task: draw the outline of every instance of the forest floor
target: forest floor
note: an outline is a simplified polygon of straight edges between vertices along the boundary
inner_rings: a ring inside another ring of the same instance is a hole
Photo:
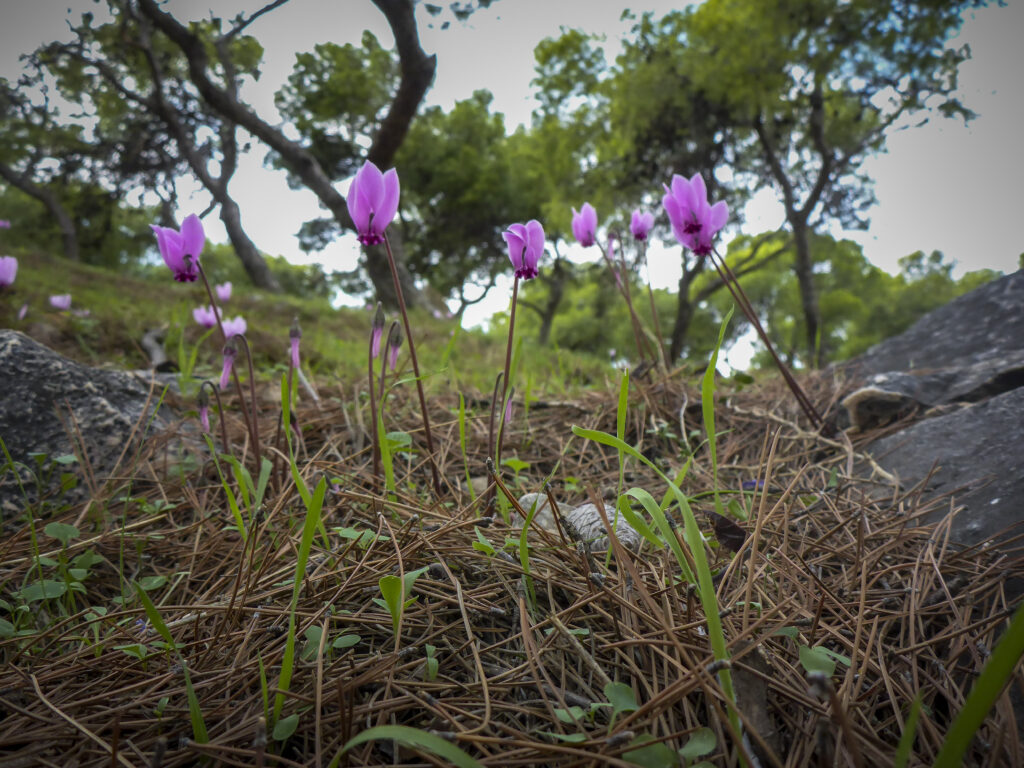
[[[936,509],[956,510],[948,497],[925,501],[920,488],[901,490],[858,452],[867,435],[827,439],[807,429],[782,381],[770,376],[742,389],[722,382],[714,399],[716,452],[709,451],[698,380],[679,371],[634,377],[623,402],[617,385],[518,399],[505,443],[500,485],[488,474],[488,394],[460,399],[435,381],[428,391],[435,451],[427,453],[412,383],[395,388],[384,412],[393,450],[393,492],[373,470],[367,403],[357,381],[318,378],[319,401],[300,391],[292,449],[277,435],[281,400],[277,382],[259,384],[261,451],[271,462],[264,489],[230,466],[229,454],[259,477],[237,397],[229,393],[218,461],[198,439],[194,412],[156,435],[83,506],[48,500],[46,512],[8,519],[0,550],[0,612],[11,629],[0,643],[0,763],[9,766],[365,765],[606,766],[846,766],[931,765],[1013,610],[1007,593],[1008,555],[984,546],[959,551],[948,542],[948,522],[926,526],[921,519]],[[659,530],[640,504],[629,509],[653,527],[639,548],[589,546],[565,530],[530,525],[524,537],[514,498],[546,489],[563,509],[593,500],[611,519],[630,489],[643,489],[660,505],[671,527]],[[1009,694],[1004,692],[971,743],[964,765],[1023,765],[1024,755]],[[805,374],[800,379],[820,411],[835,407],[844,386],[827,374]],[[666,476],[680,488],[704,535],[698,554]],[[700,572],[704,560],[713,576],[714,619],[704,592],[682,574]],[[578,433],[581,429],[620,436],[645,460]],[[727,660],[713,644],[724,636]]]

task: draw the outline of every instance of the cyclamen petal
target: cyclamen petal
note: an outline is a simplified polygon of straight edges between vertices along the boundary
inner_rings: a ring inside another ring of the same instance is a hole
[[[631,218],[631,231],[635,239],[639,241],[646,240],[654,222],[654,215],[649,212],[641,213],[641,210],[633,210]]]
[[[538,262],[544,251],[545,236],[542,225],[536,220],[532,220],[525,225],[516,223],[509,226],[503,237],[508,245],[509,251],[509,257],[515,271],[515,277],[523,279],[532,279],[538,275]]]
[[[384,241],[384,231],[396,215],[400,197],[400,187],[397,172],[392,168],[384,175],[373,162],[367,161],[357,173],[351,184],[346,201],[349,212],[357,232],[359,241],[365,245],[377,244]]]
[[[4,256],[0,258],[0,287],[11,286],[14,282],[17,274],[18,266],[18,261],[16,257],[10,256]]]
[[[205,236],[202,224],[197,215],[191,213],[182,223],[180,232],[182,241],[183,251],[183,255],[188,256],[198,260],[204,247],[205,241]]]
[[[383,179],[383,194],[377,211],[375,211],[373,225],[383,222],[379,229],[381,234],[394,218],[397,213],[400,196],[400,185],[397,171],[392,168],[385,173]]]
[[[689,248],[699,255],[708,255],[712,249],[712,240],[728,219],[728,205],[721,201],[712,206],[708,203],[706,186],[700,174],[696,174],[688,180],[678,175],[673,176],[671,187],[665,186],[666,194],[663,198],[663,205],[672,225],[673,231],[680,243]]]
[[[180,232],[172,228],[155,225],[150,225],[157,238],[159,250],[166,265],[172,270],[175,280],[181,282],[193,282],[199,278],[198,263],[205,239],[201,223],[194,214],[187,217]]]
[[[571,225],[574,236],[584,247],[589,247],[593,245],[596,239],[597,217],[596,211],[590,203],[584,203],[580,212],[573,208],[573,215]]]
[[[227,339],[231,339],[234,335],[244,335],[247,330],[247,324],[243,317],[237,316],[231,319],[222,319],[222,325],[224,334]]]

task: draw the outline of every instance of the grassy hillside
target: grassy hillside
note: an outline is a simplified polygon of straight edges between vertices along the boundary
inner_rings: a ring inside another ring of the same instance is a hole
[[[61,489],[8,516],[0,551],[0,763],[32,765],[458,765],[465,766],[1014,765],[1020,756],[1013,711],[1005,695],[994,709],[967,696],[975,686],[998,694],[1008,670],[989,686],[975,685],[1011,615],[1005,589],[1008,571],[996,551],[950,549],[940,526],[917,525],[918,518],[949,505],[858,469],[860,436],[828,440],[807,427],[777,376],[744,388],[682,369],[623,379],[603,362],[522,346],[517,396],[497,476],[492,474],[488,399],[504,356],[504,342],[474,331],[451,338],[452,322],[416,315],[413,327],[426,381],[434,450],[428,451],[407,361],[380,411],[381,451],[375,452],[365,370],[370,313],[236,289],[226,313],[245,315],[256,355],[258,440],[250,439],[248,387],[223,392],[223,412],[212,409],[212,433],[202,440],[193,402],[77,502],[67,497],[82,456],[48,457],[66,477]],[[143,367],[140,332],[157,324],[182,331],[186,351],[203,335],[190,319],[201,288],[174,283],[162,268],[149,277],[119,275],[39,257],[23,259],[16,286],[2,297],[0,324],[22,329],[72,357],[105,366]],[[315,401],[300,388],[285,417],[277,381],[287,369],[288,328],[294,315],[302,323],[304,367],[322,396]],[[800,376],[811,399],[822,411],[841,394],[829,376]],[[548,494],[556,508],[548,524],[518,500],[524,492]],[[221,353],[210,336],[199,348],[200,373],[217,378]],[[52,311],[47,296],[71,291],[72,312]],[[611,535],[581,535],[581,514]],[[50,471],[43,456],[31,472]]]

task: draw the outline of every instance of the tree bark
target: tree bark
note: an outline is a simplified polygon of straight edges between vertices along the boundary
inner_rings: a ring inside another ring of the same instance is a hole
[[[81,261],[76,228],[66,210],[51,190],[30,181],[23,175],[4,163],[0,163],[0,176],[12,186],[26,194],[43,203],[57,222],[61,235],[64,254],[66,258],[72,261]]]
[[[794,267],[800,290],[802,307],[806,328],[806,341],[808,353],[808,365],[817,368],[824,362],[824,351],[821,347],[819,336],[821,327],[820,318],[820,310],[813,278],[813,262],[810,246],[809,230],[805,220],[795,217],[790,223],[793,232],[796,256]]]
[[[269,124],[227,90],[217,85],[209,76],[209,60],[203,41],[169,14],[162,11],[155,0],[138,0],[141,12],[183,52],[188,62],[190,77],[206,103],[223,117],[243,127],[279,154],[284,164],[315,194],[344,229],[354,229],[345,200],[314,157],[299,143],[288,139],[282,131]],[[402,80],[391,109],[383,121],[367,157],[379,165],[390,164],[432,79],[436,60],[426,55],[419,46],[412,0],[373,0],[385,15],[394,32],[402,66]],[[392,306],[397,306],[385,258],[367,255],[367,269],[380,300]],[[390,233],[399,279],[407,306],[425,305],[424,295],[416,286],[406,266],[402,249],[394,250],[396,228],[392,227]]]
[[[240,210],[236,202],[229,196],[225,195],[223,199],[218,199],[220,217],[225,226],[231,244],[250,278],[257,287],[273,292],[281,292],[281,286],[253,242],[246,233],[241,222]]]
[[[681,356],[689,326],[693,316],[693,302],[690,296],[690,291],[693,281],[704,268],[707,256],[698,256],[692,269],[687,270],[684,263],[683,273],[680,279],[677,300],[677,311],[670,342],[669,357],[669,365]]]
[[[538,335],[539,344],[546,346],[549,342],[553,321],[563,298],[565,287],[569,274],[560,257],[554,263],[550,271],[551,277],[547,281],[549,288],[548,296],[541,313],[541,324]]]

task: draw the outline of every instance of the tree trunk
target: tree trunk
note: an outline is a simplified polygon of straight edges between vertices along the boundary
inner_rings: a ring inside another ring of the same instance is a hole
[[[0,163],[0,176],[12,186],[33,198],[43,203],[56,221],[60,230],[65,258],[73,261],[80,261],[80,255],[76,227],[66,210],[54,194],[48,189],[32,182],[4,163]]]
[[[262,256],[243,228],[238,205],[231,197],[226,195],[218,201],[220,210],[220,217],[225,226],[228,236],[235,251],[254,285],[262,289],[276,293],[281,291],[281,287]]]
[[[374,246],[364,246],[367,273],[374,286],[376,297],[386,308],[393,310],[399,308],[385,246],[382,244]],[[414,279],[407,267],[404,255],[404,245],[397,227],[391,227],[388,233],[388,241],[392,249],[399,281],[407,306],[430,307],[425,295],[416,285]],[[415,304],[410,298],[415,297]]]
[[[164,12],[155,0],[138,0],[140,10],[182,51],[188,60],[189,76],[205,102],[226,119],[240,125],[279,154],[284,164],[315,194],[344,229],[353,228],[345,200],[312,154],[298,142],[290,140],[282,131],[264,120],[227,90],[215,83],[209,76],[209,60],[204,42],[168,13]],[[402,79],[395,99],[367,156],[379,165],[389,166],[433,77],[436,59],[425,54],[419,46],[413,4],[410,0],[375,0],[394,31],[402,69]],[[381,301],[395,294],[386,258],[374,259],[367,253],[367,270]],[[393,250],[399,279],[407,306],[425,306],[427,302],[408,273],[402,249]]]
[[[824,351],[820,346],[819,333],[821,328],[820,311],[813,279],[813,262],[810,250],[809,231],[805,221],[800,217],[795,217],[789,221],[793,230],[796,255],[794,269],[799,285],[806,328],[807,360],[809,367],[818,367],[824,362]]]
[[[569,273],[559,257],[554,262],[549,274],[550,276],[546,279],[549,289],[548,297],[541,312],[541,324],[538,335],[539,344],[546,346],[549,342],[553,321],[562,300]]]
[[[687,270],[684,262],[683,274],[680,279],[677,301],[677,312],[670,343],[669,360],[665,362],[670,366],[681,355],[690,323],[693,316],[693,302],[690,296],[690,289],[695,278],[704,268],[708,256],[698,256],[691,270]]]

